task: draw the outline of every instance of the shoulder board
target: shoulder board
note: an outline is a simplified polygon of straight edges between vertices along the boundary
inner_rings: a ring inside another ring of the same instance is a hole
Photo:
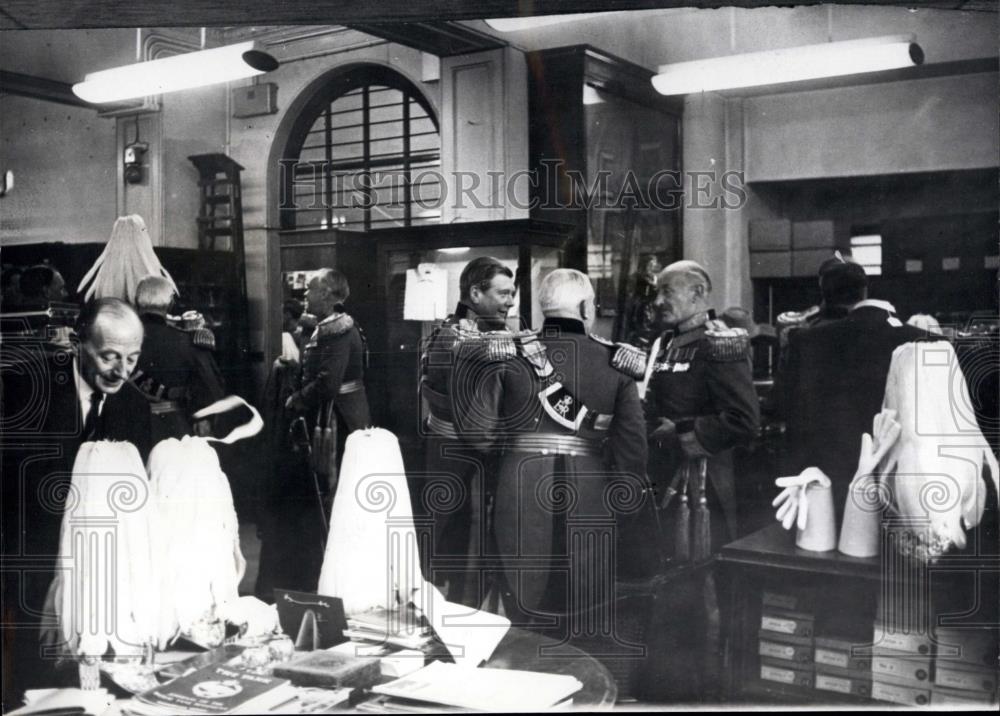
[[[644,377],[648,360],[646,352],[634,346],[624,343],[614,344],[615,350],[611,356],[610,365],[618,371],[632,378],[640,380]]]
[[[455,332],[457,340],[454,345],[454,349],[460,351],[463,358],[478,360],[486,362],[499,362],[513,359],[517,354],[517,348],[514,334],[508,331],[489,331],[485,332],[473,330],[458,326]]]
[[[209,328],[201,328],[191,331],[191,338],[192,344],[198,347],[213,350],[215,349],[216,345],[214,333]]]
[[[339,314],[330,320],[321,322],[317,325],[317,338],[328,338],[338,336],[347,332],[354,326],[354,322],[351,316],[347,314]]]
[[[724,322],[712,320],[707,323],[705,335],[708,340],[709,348],[709,359],[717,361],[733,361],[742,360],[748,357],[750,344],[748,332],[744,328],[728,327]]]

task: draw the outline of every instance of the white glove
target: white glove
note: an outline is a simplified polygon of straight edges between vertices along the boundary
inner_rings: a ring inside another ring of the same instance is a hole
[[[852,482],[860,477],[876,474],[878,472],[889,472],[894,466],[894,460],[880,467],[883,460],[897,441],[901,432],[901,426],[896,420],[896,410],[883,410],[874,417],[872,434],[864,433],[862,437],[862,441],[857,470]]]
[[[824,487],[829,487],[831,483],[828,477],[820,470],[814,467],[808,467],[801,474],[794,476],[780,477],[775,480],[776,486],[785,488],[772,502],[772,506],[777,507],[776,519],[780,521],[784,529],[790,529],[794,523],[800,531],[806,528],[808,514],[807,490],[810,484],[816,483]]]

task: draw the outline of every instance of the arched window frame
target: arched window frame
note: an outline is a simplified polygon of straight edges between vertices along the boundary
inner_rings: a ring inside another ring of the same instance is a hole
[[[337,208],[333,199],[333,174],[345,165],[336,165],[330,158],[332,135],[338,128],[330,126],[328,111],[331,105],[346,94],[359,89],[363,91],[362,99],[363,155],[355,168],[359,176],[369,179],[360,189],[363,214],[363,231],[371,230],[373,223],[372,215],[375,205],[372,201],[371,173],[389,165],[396,169],[402,164],[402,201],[404,212],[400,226],[413,226],[413,164],[422,164],[421,169],[440,168],[440,127],[437,115],[429,101],[415,84],[397,71],[380,65],[364,64],[348,68],[330,78],[302,108],[292,127],[282,156],[281,195],[284,199],[279,206],[280,225],[283,230],[299,228],[322,228],[315,225],[299,227],[293,199],[298,161],[310,131],[318,120],[327,112],[324,142],[327,153],[326,161],[322,163],[322,176],[313,181],[321,181],[324,191],[322,206],[325,210],[326,226],[335,228],[334,216]],[[387,87],[403,93],[403,152],[390,157],[374,158],[370,156],[371,133],[369,91],[370,87]],[[410,148],[410,101],[416,102],[426,114],[438,136],[436,151],[414,154]],[[421,195],[424,202],[429,198]]]

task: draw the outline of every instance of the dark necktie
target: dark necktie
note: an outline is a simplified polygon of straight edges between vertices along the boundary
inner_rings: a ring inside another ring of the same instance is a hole
[[[90,404],[88,412],[85,419],[83,431],[83,440],[87,441],[99,439],[100,427],[100,408],[103,397],[103,393],[96,390],[90,394]]]

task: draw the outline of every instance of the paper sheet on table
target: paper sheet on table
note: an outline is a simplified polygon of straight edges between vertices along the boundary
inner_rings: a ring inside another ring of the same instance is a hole
[[[24,697],[26,705],[13,711],[8,712],[7,716],[22,716],[47,711],[70,711],[74,709],[83,709],[84,713],[100,715],[107,711],[115,699],[104,689],[86,691],[78,688],[52,688],[48,689],[27,690]]]
[[[470,669],[442,662],[434,662],[410,675],[391,682],[373,687],[372,691],[390,696],[481,711],[498,712],[533,712],[547,709],[580,690],[583,684],[571,675],[488,668]]]
[[[427,593],[430,602],[424,615],[457,664],[474,667],[490,657],[511,626],[510,622],[507,618],[459,604],[448,602],[438,589],[427,583]]]

